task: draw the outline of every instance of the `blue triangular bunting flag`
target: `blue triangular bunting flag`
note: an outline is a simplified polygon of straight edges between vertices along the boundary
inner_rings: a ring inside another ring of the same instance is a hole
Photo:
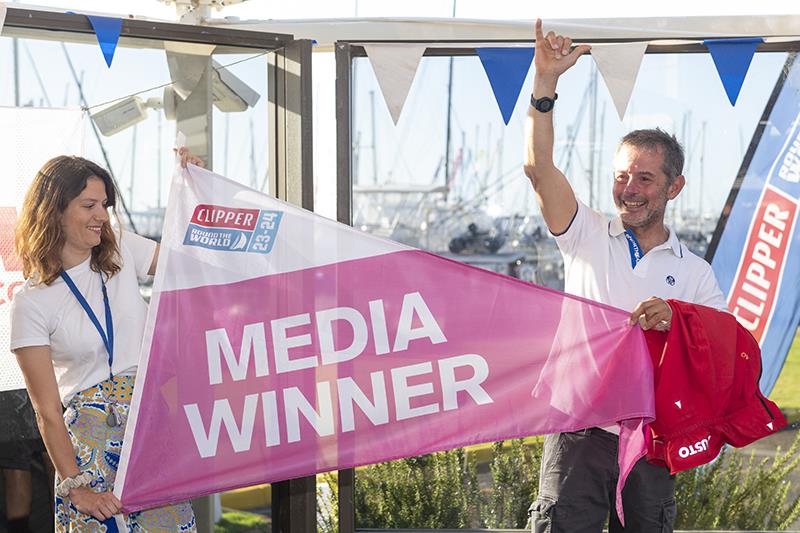
[[[509,122],[534,56],[534,48],[506,47],[508,48],[476,48],[476,52],[479,57],[488,78],[506,126]]]
[[[94,30],[107,65],[110,67],[113,59],[120,35],[122,26],[122,19],[116,18],[87,15],[88,18]]]
[[[730,39],[721,39],[705,40],[704,45],[708,48],[728,97],[731,104],[735,105],[757,45],[763,42],[763,38],[732,38]]]

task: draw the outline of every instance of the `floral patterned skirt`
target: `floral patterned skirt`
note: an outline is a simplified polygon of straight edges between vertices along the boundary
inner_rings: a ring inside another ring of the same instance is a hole
[[[83,472],[90,472],[94,478],[90,486],[95,492],[112,491],[120,456],[125,428],[128,417],[134,382],[134,376],[115,376],[74,396],[64,414],[65,421],[76,455],[79,468]],[[164,507],[136,512],[127,515],[127,531],[132,532],[196,532],[195,518],[189,501]],[[59,533],[66,532],[119,532],[114,518],[102,522],[80,512],[67,499],[55,496],[55,531]],[[118,422],[114,427],[108,426],[107,419],[112,410]],[[56,485],[62,481],[56,476]]]

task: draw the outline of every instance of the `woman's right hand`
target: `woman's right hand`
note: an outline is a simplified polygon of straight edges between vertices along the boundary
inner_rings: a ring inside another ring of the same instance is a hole
[[[182,147],[175,150],[180,158],[180,163],[182,168],[186,168],[189,163],[200,167],[204,167],[204,163],[199,157],[192,155],[187,147]]]
[[[89,515],[101,521],[106,520],[119,513],[121,509],[121,503],[112,492],[102,492],[98,493],[93,491],[87,487],[78,487],[70,490],[69,499],[78,511],[84,514]]]

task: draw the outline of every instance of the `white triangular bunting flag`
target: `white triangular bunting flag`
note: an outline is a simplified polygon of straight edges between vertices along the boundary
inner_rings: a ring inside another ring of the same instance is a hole
[[[416,73],[419,62],[426,48],[425,45],[391,44],[363,45],[375,73],[377,80],[394,123],[398,122],[402,109]]]
[[[6,15],[6,10],[7,12],[6,6],[2,3],[0,3],[0,33],[1,35],[4,23],[4,22]]]
[[[682,406],[681,401],[677,401],[675,402],[674,402],[676,406],[680,409],[682,409]]]
[[[636,42],[608,45],[593,45],[591,52],[597,66],[607,86],[621,121],[622,120],[632,93],[641,63],[648,43],[644,42]]]
[[[767,427],[771,430],[773,430],[773,423],[771,422],[767,424]]]

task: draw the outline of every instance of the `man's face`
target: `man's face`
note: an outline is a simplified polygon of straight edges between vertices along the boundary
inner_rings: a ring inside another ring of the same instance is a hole
[[[645,229],[658,225],[662,225],[667,202],[677,196],[685,183],[684,176],[678,176],[670,184],[668,177],[663,171],[663,154],[661,149],[645,149],[623,144],[617,152],[614,161],[614,176],[613,197],[618,212],[626,228]]]

